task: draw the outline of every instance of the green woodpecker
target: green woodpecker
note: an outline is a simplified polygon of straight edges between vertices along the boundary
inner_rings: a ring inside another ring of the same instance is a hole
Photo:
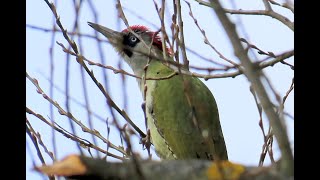
[[[220,123],[217,105],[212,94],[205,84],[197,78],[180,72],[190,72],[184,68],[177,68],[177,66],[172,66],[173,60],[172,54],[168,48],[163,49],[161,40],[157,33],[151,31],[144,26],[136,25],[122,31],[118,32],[94,23],[88,22],[91,27],[105,36],[128,64],[132,69],[135,75],[142,78],[137,80],[143,97],[145,97],[145,106],[148,129],[150,129],[151,141],[155,148],[157,155],[162,159],[195,159],[224,160],[228,159],[226,147]],[[166,51],[167,59],[163,52]]]

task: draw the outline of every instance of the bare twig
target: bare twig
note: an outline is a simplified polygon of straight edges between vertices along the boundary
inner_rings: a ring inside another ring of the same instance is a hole
[[[45,161],[43,157],[37,142],[37,137],[38,138],[39,138],[39,136],[37,136],[37,134],[32,127],[27,118],[26,119],[26,131],[33,143],[36,149],[38,157],[42,163],[42,165],[46,165]],[[40,140],[38,139],[39,140],[39,145],[41,141],[42,145],[42,147],[44,147],[46,152],[48,153],[46,146],[45,147],[41,140],[40,138]],[[50,180],[54,180],[55,178],[54,176],[48,175],[48,176]],[[50,154],[49,155],[51,158]]]
[[[263,69],[270,66],[273,66],[278,63],[288,58],[293,56],[294,55],[294,51],[292,50],[293,51],[286,52],[277,56],[278,57],[269,61],[264,61],[257,64],[256,64],[258,69]],[[206,75],[195,73],[188,74],[196,77],[200,77],[205,79],[206,80],[216,78],[222,78],[231,77],[233,78],[239,75],[243,74],[243,72],[239,70],[238,71],[229,73],[217,74],[210,75]]]
[[[294,12],[294,7],[289,4],[290,3],[285,3],[281,4],[272,0],[268,0],[271,4],[283,7],[289,9],[293,14]]]
[[[286,94],[283,98],[282,104],[284,104],[287,98],[294,88],[294,79],[293,77],[292,82],[289,89],[286,93]]]
[[[276,19],[284,24],[293,31],[294,31],[294,23],[292,22],[286,17],[273,11],[263,10],[243,10],[241,9],[237,10],[227,9],[223,9],[225,13],[233,14],[246,15],[263,15],[271,17]],[[204,5],[213,8],[215,8],[210,3],[202,0],[194,0],[197,1],[199,4]]]
[[[160,30],[154,33],[150,43],[148,47],[148,59],[147,63],[144,68],[144,74],[142,79],[143,83],[143,88],[144,86],[143,93],[143,102],[141,106],[143,110],[145,121],[146,131],[148,131],[148,130],[147,113],[146,115],[147,109],[148,107],[146,106],[147,102],[146,97],[147,99],[147,92],[148,88],[147,83],[147,71],[151,61],[150,55],[151,53],[152,44],[153,44],[155,38],[159,32]],[[141,138],[142,146],[146,145],[145,146],[148,152],[149,158],[151,158],[150,148],[150,144],[146,142],[149,142],[143,140],[148,140],[148,138],[144,137],[146,138]],[[166,58],[166,53],[163,54],[164,58]],[[165,49],[162,50],[165,51]],[[157,9],[157,6],[156,7]]]
[[[205,61],[210,62],[216,65],[221,66],[227,66],[223,64],[222,64],[202,55],[188,47],[186,47],[186,49],[187,51]],[[67,32],[68,35],[76,35],[85,37],[95,39],[97,39],[98,42],[110,43],[109,41],[105,39],[101,39],[97,37],[88,34],[84,34],[77,32]],[[40,30],[46,32],[63,32],[60,30],[54,30],[41,27],[30,25],[27,24],[26,26],[33,29]],[[119,71],[120,74],[122,70],[116,70],[114,71]],[[102,63],[94,63],[94,65],[100,64]],[[103,65],[100,67],[104,66],[106,65]],[[101,54],[100,57],[101,59]],[[91,2],[90,0],[89,2]],[[129,75],[128,73],[127,75]],[[173,44],[172,45],[173,47]],[[173,52],[173,49],[172,50]]]
[[[159,10],[157,3],[154,1],[153,1],[158,15],[161,23],[161,29],[160,27],[162,35],[161,38],[162,46],[163,52],[162,50],[163,56],[164,57],[162,58],[167,59],[167,53],[170,53],[166,51],[167,47],[166,49],[166,41],[169,45],[169,47],[172,52],[173,52],[173,47],[170,42],[168,38],[168,34],[167,36],[164,20],[165,4],[165,0],[162,0],[162,6]]]
[[[262,149],[262,150],[259,161],[259,166],[263,166],[264,161],[267,153],[269,154],[271,160],[273,160],[272,162],[274,162],[273,153],[272,152],[272,148],[268,148],[270,147],[270,141],[269,139],[273,137],[271,136],[266,135],[264,128],[264,126],[262,116],[262,109],[261,105],[258,101],[258,99],[254,90],[252,86],[250,86],[250,91],[254,98],[255,102],[256,103],[259,114],[259,126],[261,130],[263,135],[264,143]]]
[[[174,49],[174,46],[176,50],[175,52],[173,51],[176,62],[179,63],[179,55],[180,51],[179,46],[179,27],[177,23],[177,6],[175,5],[175,1],[171,1],[173,2],[173,6],[174,12],[172,16],[172,22],[171,26],[172,36],[172,44]],[[175,41],[177,41],[176,43],[175,45]]]
[[[53,124],[47,120],[41,115],[36,113],[32,110],[27,107],[26,108],[26,112],[33,115],[60,133],[66,137],[84,146],[95,149],[107,155],[115,158],[121,160],[125,160],[125,158],[115,155],[109,152],[102,149],[86,140],[82,138],[78,137],[75,135],[69,132],[68,132],[60,126],[57,123]]]
[[[54,46],[56,31],[52,31],[51,42],[49,50],[50,58],[50,81],[49,79],[50,86],[49,94],[53,99],[54,95],[53,87],[54,85],[54,57],[53,59],[54,51]],[[57,155],[56,138],[54,129],[51,129],[52,138],[53,152],[56,157]],[[53,124],[55,122],[54,119],[53,109],[53,105],[50,103],[49,107],[50,109],[50,118]],[[55,22],[54,21],[54,16],[53,18],[53,22],[52,26],[53,30],[56,30]],[[55,5],[57,2],[57,0],[55,0]]]
[[[292,65],[284,61],[281,61],[282,64],[284,64],[288,66],[293,70],[294,70],[294,65]]]
[[[56,19],[56,24],[58,25],[62,32],[64,37],[68,42],[69,44],[77,55],[79,53],[76,43],[72,40],[70,39],[67,33],[67,29],[66,31],[62,24],[60,20],[60,18],[57,13],[56,9],[53,3],[49,3],[49,1],[48,0],[44,0],[47,4],[53,13],[53,14]]]
[[[271,17],[276,19],[284,24],[293,31],[294,31],[294,23],[292,22],[286,17],[273,11],[259,10],[237,10],[225,9],[225,12],[228,13],[232,14],[247,15],[263,15]]]
[[[82,131],[94,135],[100,139],[105,143],[106,143],[112,148],[126,155],[126,152],[114,145],[109,141],[102,136],[101,135],[97,130],[92,130],[88,128],[82,123],[74,117],[71,113],[64,110],[57,102],[53,100],[48,96],[46,95],[39,85],[37,80],[29,76],[27,72],[26,74],[27,78],[36,86],[37,90],[37,92],[43,96],[46,100],[54,105],[58,110],[60,114],[65,116],[69,118],[82,128]]]
[[[175,40],[178,40],[179,28],[176,23],[176,7],[174,4],[173,7],[175,11],[173,15],[172,16],[172,22],[171,27],[172,37],[170,37],[171,39],[172,44],[171,45],[169,39],[166,40],[167,44],[168,43],[171,50],[174,54],[174,52],[173,48],[175,44]],[[225,65],[215,61],[210,58],[204,56],[196,51],[192,50],[191,48],[186,46],[187,47],[185,47],[188,52],[196,56],[205,61],[213,63],[219,66],[227,66]],[[149,24],[151,24],[154,28],[159,29],[161,29],[161,26],[160,28],[155,24],[153,22],[149,21],[143,17],[138,15],[136,12],[122,6],[122,8],[134,16],[140,19],[141,19]],[[179,59],[178,55],[175,54],[175,58],[177,61],[177,63]],[[167,34],[163,37],[169,37],[169,35]],[[179,52],[177,48],[177,53]],[[164,31],[165,33],[167,32],[165,31]]]
[[[39,144],[43,147],[44,151],[48,154],[50,158],[54,161],[56,160],[54,156],[56,156],[50,151],[49,151],[45,144],[43,142],[41,138],[41,136],[39,132],[36,133],[34,129],[32,127],[28,119],[26,119],[26,121],[27,125],[30,130],[30,131],[35,138],[37,139]],[[54,123],[53,121],[52,123]]]
[[[71,96],[69,97],[72,102],[73,100],[73,102],[81,107],[86,108],[86,105],[79,101],[78,99]],[[91,111],[92,115],[96,118],[103,122],[104,122],[106,121],[107,120],[95,112],[93,111]],[[58,86],[59,85],[53,84],[53,88],[62,94],[66,93],[65,92],[65,91]],[[45,74],[41,72],[40,71],[41,76],[42,74],[43,76],[46,80],[50,81],[49,78],[47,78]]]
[[[100,60],[102,64],[106,64],[106,60],[103,51],[102,44],[100,42],[102,41],[98,38],[98,34],[100,34],[96,31],[94,31],[95,37],[97,43],[96,44],[98,49],[99,57]],[[98,22],[98,13],[97,15],[96,10],[92,1],[88,1],[88,4],[92,13],[94,17],[94,22]],[[103,71],[101,71],[103,77],[104,85],[105,88],[108,93],[109,88],[108,77],[106,71],[101,70]],[[111,114],[113,119],[116,119],[111,106],[108,106],[109,111]],[[115,74],[115,71],[114,72]]]
[[[140,79],[142,78],[135,75],[127,72],[122,69],[115,69],[114,67],[101,64],[102,63],[96,63],[87,59],[88,58],[84,58],[83,60],[88,62],[89,65],[93,65],[101,67],[107,69],[111,70],[116,74],[120,73],[126,75]]]
[[[126,18],[124,13],[122,7],[120,0],[117,0],[116,9],[117,7],[118,14],[119,16],[125,24],[127,28],[127,30],[139,39],[145,46],[145,47],[149,47],[148,46],[144,40],[136,33],[132,30],[128,22],[127,18]]]
[[[60,28],[66,40],[67,40],[69,44],[72,48],[74,52],[78,57],[77,59],[78,63],[82,65],[85,69],[89,75],[105,96],[107,100],[108,105],[109,105],[118,111],[131,126],[139,133],[141,137],[145,137],[145,135],[130,119],[127,115],[125,111],[121,110],[120,109],[114,102],[109,95],[102,85],[98,82],[96,78],[94,77],[93,72],[90,71],[87,67],[83,61],[83,58],[79,58],[81,57],[76,44],[74,41],[71,41],[67,34],[67,31],[65,30],[64,29],[57,14],[54,4],[48,2],[48,0],[45,0],[45,1],[48,5],[56,18],[56,22]],[[59,45],[63,47],[65,51],[69,51],[60,43],[58,43]],[[111,111],[112,116],[114,119],[115,120],[116,119],[113,113],[113,111]],[[117,9],[121,9],[121,4],[120,3],[119,8]],[[124,16],[123,14],[124,20],[126,20]],[[122,9],[121,12],[123,13]]]
[[[250,43],[246,40],[244,38],[240,38],[240,42],[241,41],[247,44],[248,46],[248,48],[252,48],[258,50],[258,54],[260,54],[267,55],[267,56],[275,58],[276,57],[273,52],[267,51],[269,52],[266,52],[262,50],[256,46]]]
[[[183,22],[182,18],[181,7],[180,0],[175,0],[175,4],[177,8],[178,21],[179,27],[180,36],[179,37],[179,41],[177,41],[179,44],[181,51],[183,59],[183,63],[185,68],[189,69],[189,60],[187,58],[186,50],[185,46],[184,37]]]
[[[238,71],[229,73],[217,74],[207,75],[209,74],[201,74],[193,72],[185,71],[175,72],[175,73],[179,73],[196,77],[203,78],[206,80],[210,79],[219,78],[224,78],[231,77],[233,78],[239,75],[243,74],[243,71],[239,70]],[[293,56],[294,54],[294,50],[290,50],[292,51],[285,52],[281,54],[277,55],[274,56],[277,58],[271,59],[273,60],[257,62],[256,64],[258,69],[263,69],[270,66],[273,66],[278,63],[283,61],[284,60]],[[174,61],[165,61],[164,65],[168,66],[168,67],[172,68],[171,64],[172,65],[178,67],[184,66]],[[170,78],[174,76],[173,72],[172,74],[166,77],[157,78],[153,78],[147,77],[147,80],[161,80]],[[215,69],[211,68],[203,68],[192,66],[189,67],[194,67],[194,69],[198,69],[205,70],[210,72],[211,71]],[[228,70],[236,67],[230,66],[225,66],[225,68],[221,68],[221,70],[225,70],[224,69]],[[151,55],[150,55],[153,59],[154,60],[158,60],[164,63],[163,59],[157,59],[160,57],[155,57]],[[137,78],[141,79],[141,77],[138,77],[134,75],[136,79]],[[84,58],[85,60],[89,62],[85,57]],[[142,53],[144,52],[137,51],[137,52]],[[78,56],[77,55],[73,53],[74,56]],[[108,67],[108,69],[113,69],[109,67]],[[73,52],[69,52],[67,53],[71,53]],[[174,70],[176,71],[176,69],[172,69]],[[64,51],[67,52],[67,50]]]
[[[87,112],[87,119],[89,126],[90,129],[94,129],[92,117],[92,113],[91,112],[89,99],[88,97],[87,86],[85,78],[85,74],[84,69],[80,66],[79,65],[81,76],[82,86],[83,94],[85,102],[85,108]],[[78,24],[79,20],[78,19],[80,16],[80,12],[81,6],[83,1],[77,1],[73,0],[73,5],[75,9],[75,14],[74,31],[78,32],[79,30],[80,32],[80,28]],[[84,52],[82,47],[82,38],[81,35],[78,39],[78,41],[80,52]],[[92,134],[91,137],[94,144],[97,144],[97,141],[95,135]],[[96,152],[98,158],[100,157],[98,151],[96,151]],[[89,151],[90,154],[90,149],[88,149]]]
[[[194,16],[192,12],[191,6],[189,2],[185,1],[187,4],[189,8],[189,14],[190,16],[193,20],[195,24],[199,30],[202,34],[204,38],[204,43],[208,45],[218,54],[220,58],[226,61],[231,64],[235,67],[240,68],[240,66],[236,63],[228,59],[213,46],[208,39],[205,33],[205,29],[204,31],[199,25],[197,20]]]
[[[65,38],[74,51],[78,54],[79,53],[78,50],[76,43],[72,40],[69,37],[67,33],[60,20],[60,18],[57,13],[55,5],[53,3],[49,3],[49,1],[48,0],[44,0],[47,4],[51,10],[56,20],[56,23],[59,27],[63,33],[64,38]],[[67,69],[66,70],[66,84],[65,82],[66,88],[66,107],[68,112],[70,111],[69,102],[68,95],[69,97],[69,59],[68,61],[69,55],[67,55],[66,60],[67,58],[66,65]],[[69,123],[72,131],[75,135],[76,134],[75,130],[74,125],[70,119],[69,118]],[[82,155],[83,153],[81,147],[77,144],[78,150],[79,150]]]
[[[212,67],[201,67],[190,65],[190,67],[189,65],[190,69],[194,69],[203,71],[207,71],[209,74],[214,71],[227,71],[231,69],[235,69],[237,67],[232,66],[228,66],[220,68]]]
[[[135,166],[136,171],[140,178],[144,180],[145,178],[145,177],[142,171],[141,166],[132,150],[130,139],[127,133],[126,134],[124,130],[123,136],[124,134],[125,141],[127,145],[128,149],[132,154],[132,157],[133,163]],[[116,7],[120,16],[120,17],[126,25],[129,31],[130,32],[135,36],[147,47],[148,47],[142,38],[135,33],[129,26],[128,22],[124,14],[120,0],[117,0],[117,2]],[[116,121],[116,125],[119,129],[120,128],[118,124]],[[144,135],[143,137],[141,136],[142,138],[147,136]]]
[[[218,0],[210,0],[213,9],[218,17],[226,32],[233,46],[235,55],[238,57],[242,64],[245,69],[245,74],[246,76],[253,86],[254,90],[256,91],[260,101],[263,109],[266,114],[271,125],[275,136],[277,140],[281,151],[282,159],[280,167],[281,167],[281,171],[285,174],[289,176],[293,176],[293,167],[294,161],[292,152],[286,131],[282,124],[278,115],[275,111],[270,100],[266,91],[260,79],[260,77],[263,73],[257,69],[255,65],[251,61],[247,55],[239,40],[240,39],[235,29],[235,25],[231,22],[227,16],[225,11]]]
[[[46,164],[40,149],[37,142],[35,134],[36,134],[33,130],[31,125],[28,121],[28,119],[26,119],[26,132],[32,141],[36,149],[36,150],[38,157],[40,160],[42,164]]]
[[[27,24],[26,23],[26,27],[37,30],[42,31],[47,33],[54,32],[54,33],[57,32],[62,33],[62,31],[58,29],[55,28],[53,29],[46,28],[33,25]],[[89,38],[94,39],[98,39],[99,42],[109,42],[108,40],[104,39],[100,39],[94,36],[89,34],[85,34],[78,32],[65,32],[69,35],[75,35]]]
[[[39,132],[35,134],[37,136],[38,142],[43,148],[44,150],[49,156],[53,161],[56,160],[54,156],[57,156],[55,155],[50,151],[48,149],[44,143],[43,142],[41,138],[41,136]]]
[[[235,72],[234,72],[219,74],[208,75],[206,74],[202,74],[191,72],[185,71],[177,72],[179,73],[196,77],[204,78],[205,80],[217,78],[224,78],[231,77],[233,78],[239,75],[243,74],[243,72],[239,70]],[[272,59],[273,60],[257,62],[257,67],[261,69],[263,69],[270,66],[273,66],[278,63],[283,61],[284,60],[293,56],[294,54],[294,50],[290,50],[292,51],[285,52],[276,56],[276,58]],[[110,66],[105,66],[93,62],[84,57],[83,57],[85,61],[89,62],[89,64],[93,64],[102,67],[116,71],[137,78],[141,79],[142,78],[121,70],[117,70]],[[194,66],[190,66],[190,68],[198,69],[201,70],[205,70],[209,72],[215,70],[228,70],[236,67],[230,66],[225,66],[225,68],[219,68],[221,69],[215,68],[203,68]],[[153,78],[147,77],[147,80],[160,80],[167,79],[173,77],[176,72],[168,76],[164,77]],[[173,61],[167,61],[165,62],[175,66],[180,67],[180,64],[177,63]],[[72,52],[68,52],[68,50],[64,49],[65,52],[70,53],[75,56],[79,56]],[[158,58],[151,55],[154,60],[162,60],[160,59],[156,59]],[[168,64],[164,64],[169,67]],[[143,52],[138,52],[141,53]]]
[[[69,53],[77,57],[77,61],[83,66],[91,78],[106,98],[107,100],[108,105],[109,105],[115,109],[134,129],[138,132],[141,137],[145,137],[145,135],[132,121],[124,110],[120,110],[120,109],[117,105],[111,98],[110,96],[104,88],[101,83],[99,83],[97,79],[95,77],[92,71],[90,71],[84,62],[84,58],[82,55],[78,55],[72,52],[67,50],[61,43],[57,42],[63,49],[64,52]]]

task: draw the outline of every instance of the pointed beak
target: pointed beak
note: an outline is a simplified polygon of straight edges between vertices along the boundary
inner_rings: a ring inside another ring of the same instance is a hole
[[[123,37],[121,32],[118,32],[103,26],[101,26],[101,25],[90,22],[88,22],[89,27],[90,26],[95,30],[99,32],[106,37],[107,37],[110,42],[111,43],[115,46],[118,46],[122,44]]]

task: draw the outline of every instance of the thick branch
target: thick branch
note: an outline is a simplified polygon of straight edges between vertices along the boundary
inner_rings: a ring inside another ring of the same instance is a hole
[[[247,167],[240,164],[236,164],[229,161],[223,161],[218,164],[210,161],[202,160],[168,160],[163,162],[155,161],[140,161],[141,166],[146,179],[159,180],[167,179],[184,180],[229,180],[233,179],[244,180],[288,180],[291,178],[281,175],[276,166],[276,165],[269,167]],[[74,180],[89,179],[97,179],[104,180],[117,179],[122,180],[126,179],[135,180],[139,180],[140,177],[136,171],[133,163],[129,161],[124,163],[108,162],[102,159],[97,159],[74,155],[70,155],[61,161],[57,162],[50,166],[35,167],[36,170],[45,174],[63,176]]]

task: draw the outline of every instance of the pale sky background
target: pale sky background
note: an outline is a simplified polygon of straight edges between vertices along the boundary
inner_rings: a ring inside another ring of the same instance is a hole
[[[260,127],[258,126],[259,116],[254,99],[249,90],[249,84],[245,76],[241,75],[234,78],[211,79],[205,82],[214,95],[218,105],[222,127],[228,151],[229,160],[248,165],[258,165],[263,143],[263,138]],[[249,38],[250,42],[266,52],[270,51],[277,55],[294,48],[293,32],[287,27],[275,19],[265,16],[232,15],[232,20],[236,23],[241,19]],[[126,76],[125,82],[126,86],[122,86],[121,74],[115,74],[109,70],[87,64],[93,71],[98,81],[104,85],[102,71],[106,71],[108,78],[108,91],[115,102],[122,110],[126,100],[127,106],[126,111],[131,119],[139,126],[141,130],[145,131],[143,113],[141,109],[142,99],[135,78]],[[49,95],[50,61],[49,49],[51,45],[52,33],[26,27],[26,70],[30,76],[37,79],[44,92]],[[206,30],[206,34],[210,42],[226,57],[234,61],[239,62],[235,57],[228,39],[220,23],[211,9],[200,5],[192,0],[188,0],[191,4],[193,13],[202,29]],[[122,6],[129,10],[124,11],[130,25],[138,24],[145,25],[155,31],[161,25],[158,16],[155,12],[153,1],[126,1],[122,0]],[[221,63],[225,63],[208,45],[204,44],[202,35],[189,15],[189,9],[185,2],[181,1],[186,46],[204,56],[212,59]],[[26,19],[27,24],[51,29],[53,24],[53,14],[45,2],[37,0],[27,0]],[[264,70],[276,91],[283,97],[290,87],[294,72],[287,66],[280,63]],[[121,22],[120,29],[115,6],[116,1],[94,0],[93,2],[98,18],[98,23],[115,30],[122,30],[126,26]],[[106,100],[85,71],[90,109],[105,119],[112,118],[106,104]],[[50,105],[36,90],[35,86],[27,79],[26,90],[26,106],[50,120]],[[69,59],[70,63],[70,88],[69,92],[72,97],[84,104],[83,89],[80,70],[80,66],[72,55]],[[65,91],[66,55],[56,43],[54,43],[54,84]],[[26,150],[26,167],[27,179],[31,180],[46,179],[46,177],[32,170],[32,160],[37,165],[41,165],[30,138],[26,136],[27,145]],[[73,28],[75,13],[73,6],[73,1],[58,1],[57,12],[64,27],[70,32]],[[51,128],[32,115],[27,114],[28,119],[36,131],[40,133],[43,141],[49,150],[53,151]],[[69,154],[79,153],[76,144],[59,133],[56,133],[57,143],[57,159],[59,160]],[[80,12],[79,25],[81,33],[94,35],[93,29],[87,25],[87,21],[94,22],[93,14],[89,8],[88,1],[83,1]],[[97,43],[93,38],[82,37],[82,55],[95,62],[100,62],[100,58]],[[110,44],[103,42],[102,46],[106,64],[118,68],[121,60]],[[234,1],[237,9],[252,10],[264,9],[262,0],[246,0],[244,1]],[[70,100],[71,113],[79,120],[88,126],[87,111],[74,101]],[[214,64],[206,62],[189,52],[187,54],[191,64],[203,67],[215,67]],[[107,131],[106,123],[92,116],[93,127],[106,137]],[[65,129],[70,130],[68,119],[60,115],[54,107],[54,120]],[[294,145],[294,120],[286,116],[286,123],[291,144]],[[65,94],[55,89],[52,99],[58,102],[61,107],[66,110],[65,101]],[[285,103],[285,111],[294,117],[293,90]],[[133,137],[134,152],[140,152],[142,157],[147,157],[147,151],[142,149],[138,137]],[[109,136],[110,141],[116,145],[121,145],[118,131],[112,127]],[[293,14],[288,10],[280,7],[272,6],[274,10],[284,15],[293,21]],[[68,44],[61,33],[56,33],[54,41],[58,41],[68,48]],[[92,142],[91,136],[82,132],[80,128],[75,125],[77,134],[82,137]],[[275,143],[273,150],[275,159],[279,158],[279,149]],[[47,164],[53,163],[48,155],[43,151],[42,152]],[[118,120],[123,125],[126,121],[114,110]],[[167,1],[167,8],[171,14],[173,10],[171,1]],[[124,62],[120,65],[128,72],[133,72]],[[169,30],[171,18],[167,16],[166,21],[166,26]],[[97,139],[99,147],[106,149],[106,145]],[[263,116],[266,132],[268,128],[267,118]],[[224,7],[232,9],[232,5],[224,1]],[[294,65],[294,59],[290,58],[285,61]],[[256,54],[260,61],[267,56]],[[237,28],[240,37],[244,37],[242,30]],[[145,19],[141,19],[130,12],[132,11]],[[268,155],[264,164],[270,164]],[[79,38],[75,37],[75,41],[79,47]],[[121,154],[111,149],[110,152],[120,155]],[[127,98],[122,97],[124,89]],[[158,159],[154,153],[152,159]],[[116,160],[108,157],[111,162]],[[161,1],[157,0],[159,7]],[[91,150],[95,156],[96,152]]]

